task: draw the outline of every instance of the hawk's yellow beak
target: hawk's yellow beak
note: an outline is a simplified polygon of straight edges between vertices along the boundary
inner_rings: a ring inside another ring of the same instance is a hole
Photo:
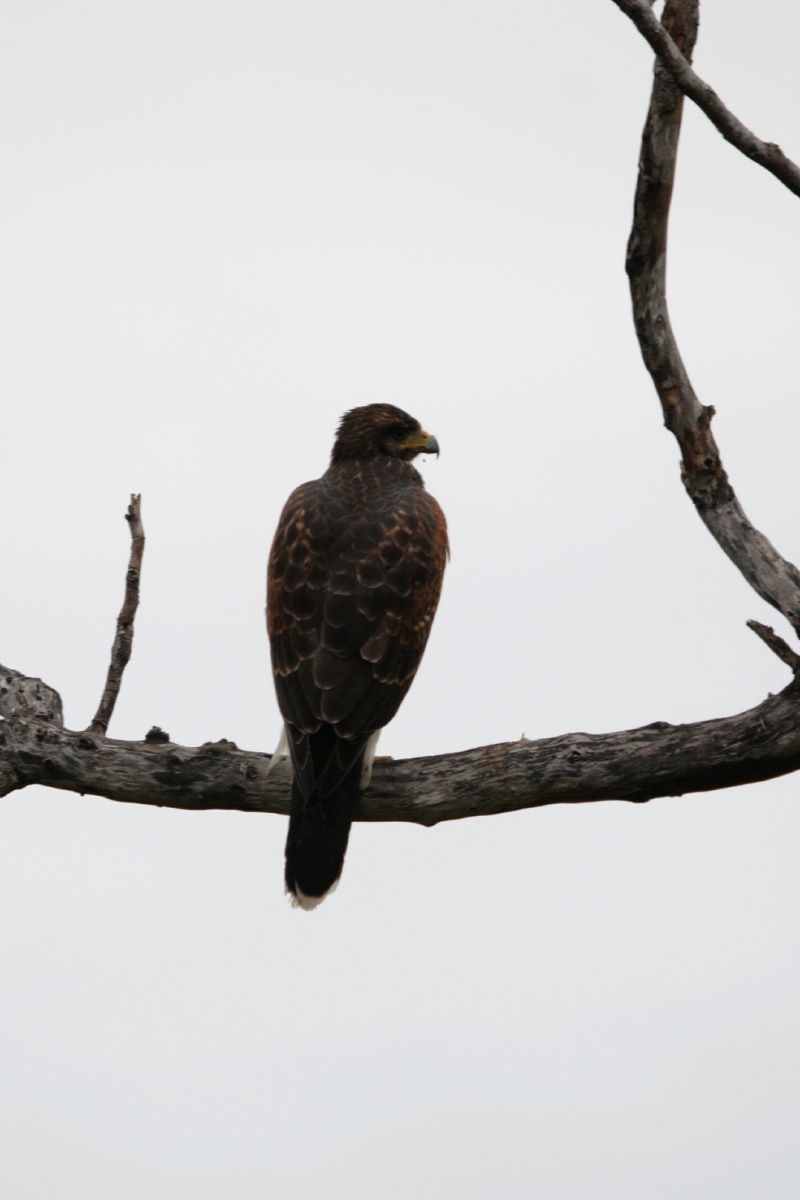
[[[419,430],[409,433],[402,441],[402,445],[419,453],[426,453],[439,455],[440,449],[436,438],[432,435],[423,430]]]

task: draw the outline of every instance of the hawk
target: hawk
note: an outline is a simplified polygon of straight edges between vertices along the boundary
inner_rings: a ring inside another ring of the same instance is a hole
[[[282,512],[269,557],[267,596],[267,621],[275,686],[293,769],[291,810],[286,850],[286,888],[296,906],[313,909],[339,881],[358,794],[368,786],[375,747],[381,729],[394,717],[419,667],[439,599],[448,550],[446,518],[411,461],[420,453],[440,453],[437,441],[413,418],[393,405],[379,403],[355,408],[341,417],[328,469],[320,479],[300,485],[290,496]]]

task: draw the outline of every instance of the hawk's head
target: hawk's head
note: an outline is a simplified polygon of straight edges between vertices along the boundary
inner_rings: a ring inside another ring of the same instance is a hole
[[[343,415],[338,428],[332,454],[333,464],[348,459],[370,458],[384,455],[409,461],[420,453],[439,453],[439,448],[435,438],[422,429],[419,422],[402,410],[390,404],[377,403],[352,409]]]

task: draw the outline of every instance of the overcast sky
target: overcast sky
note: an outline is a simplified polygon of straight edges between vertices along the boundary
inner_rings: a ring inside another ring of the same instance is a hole
[[[272,750],[280,732],[262,620],[267,547],[288,491],[324,471],[339,414],[354,405],[383,399],[406,408],[437,436],[443,453],[421,467],[449,519],[453,557],[423,668],[380,750],[402,758],[515,739],[722,716],[753,706],[788,682],[788,671],[744,626],[752,616],[790,631],[744,583],[704,530],[680,484],[678,455],[637,352],[623,263],[651,66],[650,50],[610,0],[224,0],[3,0],[0,4],[0,357],[2,385],[0,660],[61,690],[70,727],[86,726],[101,694],[130,545],[123,517],[131,491],[142,491],[147,544],[134,650],[110,734],[139,739],[155,723],[187,746],[226,737],[249,749]],[[330,1200],[529,1200],[795,1200],[800,1190],[800,800],[797,776],[753,787],[685,798],[547,809],[423,828],[356,825],[339,891],[312,915],[291,910],[282,891],[283,817],[144,809],[38,788],[0,802],[0,1191],[14,1200],[249,1200],[316,1193]],[[786,556],[800,562],[797,347],[800,207],[779,183],[739,155],[688,105],[670,238],[669,303],[681,348],[746,512]],[[800,17],[796,4],[706,0],[695,65],[747,125],[800,158]]]

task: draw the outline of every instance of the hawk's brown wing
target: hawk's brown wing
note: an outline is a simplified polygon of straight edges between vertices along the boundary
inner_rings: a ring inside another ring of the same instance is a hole
[[[391,721],[413,679],[424,651],[439,598],[447,553],[446,521],[438,503],[425,491],[418,473],[406,462],[380,459],[349,461],[331,468],[320,480],[303,485],[292,494],[283,511],[270,555],[267,615],[277,696],[288,730],[296,774],[303,794],[331,792],[358,760],[370,735]],[[326,739],[313,738],[327,725],[336,735],[333,743]],[[320,754],[313,754],[313,741],[320,744]]]

